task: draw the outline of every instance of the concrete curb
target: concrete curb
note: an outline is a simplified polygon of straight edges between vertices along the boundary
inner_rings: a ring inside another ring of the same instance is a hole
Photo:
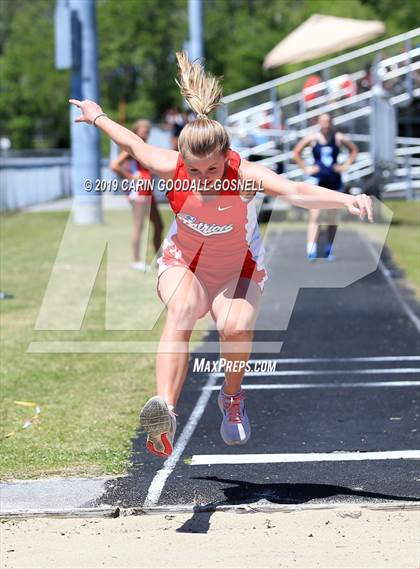
[[[102,505],[95,508],[40,509],[0,511],[0,520],[11,520],[44,517],[59,518],[114,518],[121,517],[165,514],[169,515],[186,514],[209,514],[219,512],[245,514],[260,513],[287,513],[322,510],[334,510],[339,517],[348,517],[357,518],[361,516],[361,510],[369,511],[376,510],[391,512],[404,511],[420,511],[420,503],[412,502],[403,502],[399,503],[391,502],[366,502],[315,504],[273,504],[263,500],[254,504],[221,505],[215,504],[199,505],[195,504],[183,505],[166,505],[151,507],[144,507],[122,508]]]
[[[76,509],[72,508],[66,509],[55,509],[23,510],[1,511],[0,514],[0,520],[9,520],[46,517],[57,518],[115,518],[120,516],[119,508],[109,506],[107,507],[102,506],[95,508],[82,508]]]
[[[0,517],[30,515],[38,513],[42,515],[58,515],[62,512],[69,514],[82,511],[89,515],[96,511],[101,515],[106,511],[108,515],[111,505],[100,504],[101,497],[106,490],[107,485],[113,481],[117,481],[119,477],[106,476],[97,478],[49,478],[33,480],[20,480],[0,483]],[[114,512],[117,507],[113,507]]]

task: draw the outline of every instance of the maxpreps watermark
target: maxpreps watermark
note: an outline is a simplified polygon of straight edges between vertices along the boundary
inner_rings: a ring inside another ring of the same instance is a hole
[[[221,358],[218,360],[208,360],[205,358],[194,358],[193,372],[202,373],[214,373],[237,372],[243,371],[246,373],[252,372],[257,373],[268,373],[276,371],[276,361],[268,360],[253,360],[252,362],[241,360],[236,361],[226,360],[225,358]]]

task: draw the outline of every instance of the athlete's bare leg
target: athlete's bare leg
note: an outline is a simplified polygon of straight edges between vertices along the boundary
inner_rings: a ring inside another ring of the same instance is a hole
[[[175,406],[179,398],[187,373],[189,353],[188,346],[191,334],[197,320],[207,312],[210,308],[207,294],[201,283],[189,269],[175,266],[164,271],[159,278],[159,292],[168,309],[167,317],[160,341],[156,362],[157,392],[169,405]],[[173,347],[171,352],[165,352],[164,343]]]
[[[329,245],[332,245],[334,241],[337,229],[337,223],[338,211],[333,209],[327,211],[327,241]]]
[[[316,209],[309,209],[309,218],[307,230],[307,244],[316,244],[318,239],[319,226],[318,223],[320,214],[320,210]]]
[[[255,322],[257,317],[261,301],[261,291],[259,286],[253,281],[246,279],[235,279],[222,291],[215,297],[212,303],[212,312],[220,336],[221,356],[227,360],[225,375],[224,393],[232,395],[240,390],[245,371],[245,366],[251,353]],[[238,371],[229,371],[229,367],[233,366],[234,362],[244,362],[243,367]],[[231,352],[232,345],[238,343],[241,347],[241,352]]]
[[[132,207],[133,220],[133,224],[131,236],[131,240],[132,254],[133,262],[140,262],[140,249],[142,233],[144,226],[144,222],[146,214],[149,209],[149,205],[146,201],[142,202],[133,200],[129,200]]]
[[[151,202],[150,215],[150,219],[154,227],[153,241],[154,247],[156,253],[158,252],[162,243],[162,239],[163,223],[156,203],[153,199]]]

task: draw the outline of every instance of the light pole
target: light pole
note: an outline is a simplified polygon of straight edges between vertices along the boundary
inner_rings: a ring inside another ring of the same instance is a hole
[[[71,97],[79,100],[90,99],[99,102],[99,89],[97,67],[96,6],[96,0],[57,0],[55,19],[56,51],[56,68],[61,69],[71,68]],[[74,119],[80,114],[80,110],[72,105],[70,109],[71,155],[71,180],[74,199],[72,211],[74,223],[79,224],[101,223],[103,220],[101,202],[101,194],[94,192],[95,180],[100,179],[100,133],[98,129],[84,123],[75,123]],[[94,189],[89,192],[85,189],[85,180],[91,180]]]

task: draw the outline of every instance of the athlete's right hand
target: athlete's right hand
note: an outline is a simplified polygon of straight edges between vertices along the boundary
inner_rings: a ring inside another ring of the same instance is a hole
[[[319,166],[313,165],[311,166],[305,167],[304,172],[304,173],[306,176],[310,176],[315,174],[319,172],[320,169]]]
[[[80,123],[85,122],[91,124],[96,117],[103,112],[102,108],[98,104],[93,101],[89,100],[85,100],[81,101],[74,99],[69,99],[69,102],[79,108],[83,113],[77,117],[74,122]]]

